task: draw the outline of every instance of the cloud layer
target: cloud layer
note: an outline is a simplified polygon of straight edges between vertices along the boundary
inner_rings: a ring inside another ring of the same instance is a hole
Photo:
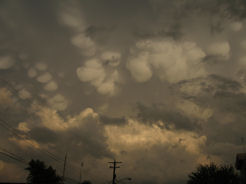
[[[246,77],[246,57],[245,16],[246,5],[244,1],[196,0],[181,1],[177,0],[135,0],[115,1],[111,0],[69,1],[38,1],[34,3],[29,1],[15,2],[3,0],[0,7],[0,116],[0,149],[19,155],[17,161],[1,154],[0,159],[0,181],[24,181],[26,176],[24,161],[28,161],[32,158],[38,158],[51,165],[61,174],[64,157],[68,152],[68,167],[66,175],[74,179],[78,179],[80,163],[84,162],[83,173],[84,179],[89,179],[96,183],[105,183],[111,179],[111,171],[106,164],[114,159],[124,162],[121,169],[117,170],[117,178],[132,177],[135,183],[164,183],[168,184],[185,183],[187,176],[198,164],[212,162],[234,164],[235,154],[243,150],[245,131]]]

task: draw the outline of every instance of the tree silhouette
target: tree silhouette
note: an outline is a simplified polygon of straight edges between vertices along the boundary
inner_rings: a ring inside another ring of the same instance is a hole
[[[193,172],[188,176],[189,178],[187,184],[239,184],[239,178],[237,174],[235,172],[233,167],[225,165],[219,166],[216,165],[212,163],[208,165],[200,165],[195,172]]]
[[[47,168],[44,162],[37,160],[32,160],[29,162],[29,166],[25,169],[29,171],[29,174],[27,178],[27,183],[34,184],[60,184],[62,183],[62,179],[57,174],[56,176],[56,171],[50,166]]]
[[[88,180],[86,180],[81,183],[83,184],[93,184]]]

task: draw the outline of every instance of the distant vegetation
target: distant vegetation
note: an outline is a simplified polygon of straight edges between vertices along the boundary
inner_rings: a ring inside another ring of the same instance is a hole
[[[216,165],[212,163],[208,165],[201,165],[197,167],[196,171],[195,171],[188,175],[189,180],[188,178],[187,184],[239,184],[240,182],[239,176],[236,173],[233,167],[232,166],[224,165]],[[47,167],[44,162],[43,162],[39,160],[31,160],[29,163],[27,168],[25,169],[29,171],[29,174],[27,178],[27,183],[32,184],[61,184],[65,183],[60,176],[57,175],[56,172],[51,166]],[[91,184],[91,182],[87,180],[86,180],[81,183],[82,184]]]
[[[62,178],[56,174],[56,172],[51,166],[47,167],[44,162],[37,160],[31,160],[29,163],[27,168],[25,169],[29,171],[29,174],[27,178],[27,183],[34,184],[62,184]]]
[[[32,160],[28,163],[28,167],[25,169],[30,172],[27,178],[27,183],[30,184],[62,184],[67,182],[65,181],[63,181],[62,177],[56,174],[56,171],[51,166],[47,167],[43,161],[37,160]],[[93,184],[88,180],[86,180],[81,183],[82,184]],[[79,184],[79,182],[77,183]]]
[[[224,165],[218,166],[212,163],[208,165],[200,165],[195,172],[193,172],[188,176],[189,178],[187,184],[238,184],[240,183],[239,178],[239,177],[235,172],[234,168],[231,166]]]

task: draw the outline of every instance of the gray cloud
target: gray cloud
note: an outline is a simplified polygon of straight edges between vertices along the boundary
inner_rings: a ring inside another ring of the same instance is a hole
[[[191,130],[199,128],[198,124],[192,119],[190,119],[181,113],[169,106],[171,104],[156,104],[149,107],[147,105],[147,107],[141,104],[138,104],[138,118],[140,118],[143,122],[150,123],[155,123],[159,121],[165,122],[167,127],[165,128],[169,128],[173,126],[177,129]]]
[[[111,117],[103,115],[101,115],[100,118],[101,122],[105,124],[114,124],[121,125],[126,123],[126,118],[124,117]]]

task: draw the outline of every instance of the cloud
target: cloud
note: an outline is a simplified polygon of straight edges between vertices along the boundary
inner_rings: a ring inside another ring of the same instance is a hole
[[[7,69],[11,68],[14,64],[15,63],[15,59],[11,56],[0,56],[0,69],[4,70]]]
[[[169,129],[186,130],[195,130],[199,128],[199,125],[194,119],[187,116],[181,112],[177,110],[174,106],[170,107],[170,105],[166,104],[155,104],[151,106],[146,106],[142,104],[139,103],[137,107],[138,111],[137,115],[139,119],[143,122],[147,124],[153,124],[158,123],[157,126]],[[159,121],[164,122],[160,124],[159,125]]]
[[[122,125],[126,123],[127,121],[125,117],[113,117],[102,115],[100,115],[100,121],[104,124],[106,125],[110,124],[115,125]]]
[[[37,69],[40,71],[45,71],[47,69],[47,65],[45,63],[39,62],[38,63],[37,62],[35,66],[36,68]]]
[[[58,89],[58,86],[56,82],[55,81],[51,81],[47,83],[44,87],[45,90],[50,91],[54,91]]]
[[[127,63],[127,67],[131,73],[131,74],[136,81],[139,82],[145,82],[149,80],[152,76],[152,70],[151,70],[148,58],[149,54],[147,53],[142,53],[137,56],[137,57],[130,59],[128,65]]]
[[[241,30],[242,30],[243,26],[242,22],[232,22],[229,26],[231,30],[237,32]]]
[[[136,43],[136,48],[132,50],[132,56],[128,59],[127,67],[134,79],[139,82],[145,82],[151,79],[153,73],[158,76],[161,80],[166,81],[173,83],[192,78],[205,75],[206,72],[201,61],[206,56],[202,49],[197,46],[195,42],[178,42],[171,39],[165,39],[163,40],[148,40],[140,41]]]
[[[109,63],[107,64],[113,67],[117,67],[120,63],[121,55],[119,52],[110,51],[106,51],[101,54],[101,58],[104,62]]]
[[[178,89],[179,87],[180,91],[189,96],[200,97],[209,95],[214,96],[217,94],[227,93],[228,94],[233,93],[231,94],[236,94],[240,93],[241,88],[241,84],[236,81],[231,80],[217,75],[208,75],[210,76],[198,78],[190,80],[184,81],[178,84]]]
[[[78,4],[74,2],[72,3],[63,3],[63,5],[61,5],[59,17],[62,24],[65,25],[71,29],[73,33],[70,40],[72,44],[78,48],[81,54],[85,56],[90,57],[95,55],[97,49],[96,44],[88,35],[87,36],[85,30],[86,32],[87,25],[84,19],[84,17],[80,10],[77,8]]]
[[[96,52],[95,43],[90,39],[92,38],[90,38],[83,33],[79,34],[78,34],[72,37],[71,42],[74,45],[80,49],[81,49],[81,54],[85,55],[83,56],[89,56],[87,57],[94,56]]]
[[[96,88],[98,93],[105,95],[109,95],[111,96],[115,94],[117,90],[116,83],[120,82],[119,81],[119,73],[117,69],[112,69],[118,66],[120,62],[121,54],[118,52],[105,49],[97,44],[87,32],[88,25],[84,18],[83,13],[81,13],[77,6],[78,5],[73,4],[69,7],[61,7],[60,12],[61,23],[65,25],[72,30],[72,34],[71,39],[71,43],[78,48],[79,53],[90,59],[88,59],[83,66],[77,68],[76,72],[79,79],[83,82],[88,82]]]
[[[35,107],[36,114],[40,119],[40,123],[39,127],[34,128],[30,131],[32,136],[35,140],[39,140],[43,143],[48,144],[55,144],[54,147],[58,149],[56,151],[60,150],[65,144],[68,149],[73,149],[73,152],[70,153],[73,158],[73,154],[76,159],[78,156],[78,152],[83,155],[88,155],[98,158],[106,156],[111,156],[111,154],[106,143],[106,138],[104,134],[104,130],[103,126],[99,120],[99,115],[91,108],[87,108],[83,110],[78,114],[73,116],[69,116],[64,119],[60,116],[56,110],[46,107],[40,106]],[[44,134],[46,131],[48,138],[41,134],[36,135],[34,131],[39,131],[44,129]],[[81,156],[78,157],[81,158]]]
[[[37,77],[37,81],[39,81],[41,83],[46,83],[48,82],[52,79],[52,75],[48,72],[46,72]]]
[[[23,181],[23,175],[24,177],[28,174],[24,171],[23,166],[24,165],[19,165],[14,163],[10,163],[7,161],[0,161],[0,178],[2,181],[7,180],[13,182],[18,182]],[[12,174],[15,173],[14,175]]]
[[[34,129],[33,127],[29,133],[30,136],[35,140],[41,143],[42,144],[53,144],[57,143],[59,136],[56,132],[51,130],[51,129],[44,127],[34,127]]]
[[[30,139],[26,139],[25,137],[21,138],[20,137],[16,138],[17,137],[12,137],[8,139],[10,140],[10,141],[16,144],[21,148],[26,149],[32,148],[36,149],[40,149],[41,148],[39,143],[37,141]]]
[[[28,132],[31,130],[28,128],[28,124],[25,122],[21,122],[18,124],[18,128],[17,129],[23,132]]]
[[[213,110],[210,108],[205,108],[201,107],[193,102],[188,100],[182,100],[181,102],[177,103],[177,109],[181,110],[182,112],[186,114],[186,116],[196,118],[201,120],[206,121],[213,115]]]
[[[100,94],[107,95],[113,95],[115,94],[117,89],[116,85],[119,81],[119,74],[117,70],[112,68],[113,67],[108,67],[103,65],[103,62],[97,59],[90,59],[92,60],[87,60],[84,65],[84,66],[77,68],[77,75],[79,79],[83,82],[90,82],[97,90]]]
[[[206,137],[197,135],[196,133],[187,131],[176,131],[167,129],[163,129],[155,125],[149,126],[133,119],[129,119],[127,124],[123,125],[124,126],[110,125],[105,127],[108,138],[108,143],[111,151],[115,153],[118,158],[121,158],[127,168],[122,167],[121,174],[131,173],[131,176],[140,183],[147,180],[152,177],[156,179],[155,183],[167,182],[171,180],[174,172],[175,172],[175,179],[182,179],[195,165],[201,161],[204,156],[201,149],[206,142]],[[179,165],[185,166],[179,169]]]
[[[0,55],[12,58],[14,64],[7,62],[2,64],[6,69],[0,70],[1,78],[7,79],[9,83],[0,81],[0,108],[1,119],[6,120],[21,137],[14,136],[4,129],[0,133],[0,144],[17,154],[27,158],[39,158],[55,167],[60,173],[60,166],[46,154],[45,149],[61,158],[67,151],[69,160],[67,176],[77,178],[78,174],[73,166],[83,161],[84,165],[83,176],[95,183],[105,182],[112,176],[105,163],[114,158],[124,163],[116,177],[131,176],[135,183],[185,183],[188,173],[195,169],[198,163],[212,162],[233,164],[235,154],[243,148],[239,138],[245,135],[245,119],[246,90],[244,49],[245,31],[243,15],[245,4],[242,0],[237,1],[195,0],[188,1],[172,0],[130,0],[107,3],[106,0],[92,1],[40,1],[36,3],[24,2],[3,2],[0,8],[0,41]],[[9,181],[20,172],[9,165],[13,172],[9,176]],[[37,143],[39,147],[28,146],[27,139],[33,144]],[[0,175],[0,179],[5,177],[7,170],[5,166],[4,174]],[[1,157],[5,164],[12,162]],[[100,110],[99,115],[94,109]],[[28,53],[28,57],[21,54]]]
[[[14,102],[12,98],[12,93],[6,88],[0,88],[0,102],[1,106],[11,106],[15,103]]]
[[[21,89],[19,92],[19,97],[22,99],[30,99],[32,96],[30,92],[25,89]]]
[[[83,16],[82,11],[78,8],[79,4],[74,1],[69,3],[68,2],[64,3],[60,3],[59,5],[60,5],[59,19],[60,23],[67,26],[72,28],[73,29],[77,32],[79,32],[83,31],[86,27],[86,23]]]
[[[217,56],[222,58],[223,59],[229,59],[230,55],[230,46],[228,42],[226,41],[222,41],[224,42],[217,42],[211,43],[208,47],[207,51],[208,55]]]
[[[246,49],[246,40],[242,40],[240,43],[241,47],[244,49]]]
[[[57,110],[60,110],[61,111],[66,109],[68,105],[68,102],[64,96],[60,94],[56,94],[56,95],[48,99],[48,104],[53,108]]]
[[[27,73],[30,78],[32,78],[36,76],[37,75],[37,71],[33,68],[31,68],[27,71],[29,72]]]

